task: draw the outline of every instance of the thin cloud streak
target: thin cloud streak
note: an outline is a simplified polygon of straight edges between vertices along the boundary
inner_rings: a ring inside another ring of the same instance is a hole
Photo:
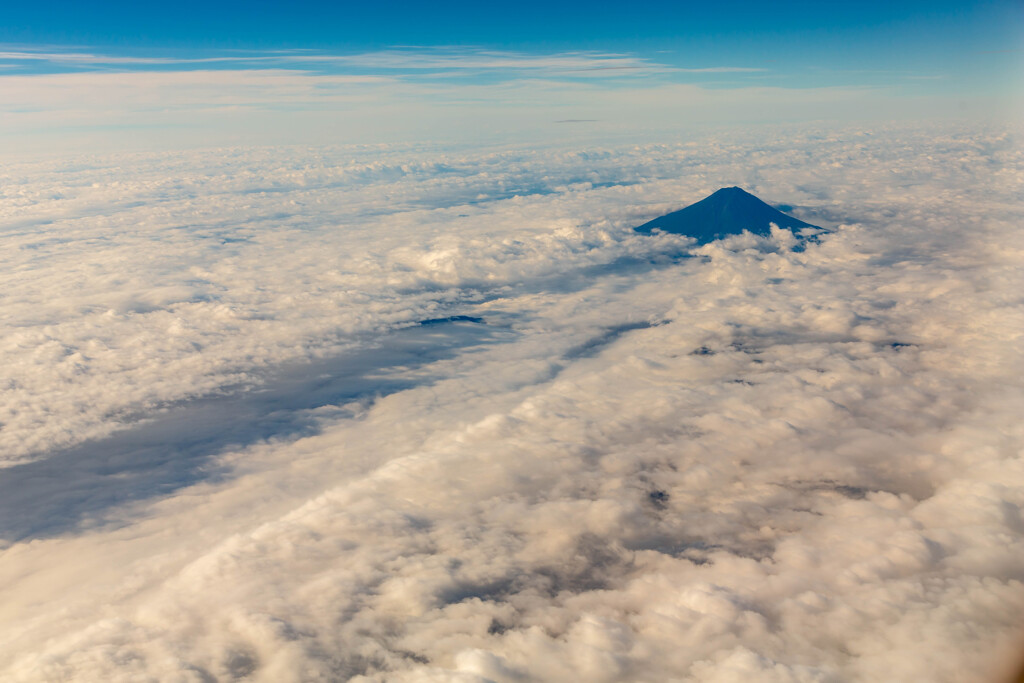
[[[119,56],[69,52],[0,51],[0,60],[19,61],[42,61],[56,64],[109,65],[166,65],[222,63],[241,63],[273,60],[279,58],[272,56],[233,56],[198,58],[176,58]]]
[[[633,70],[652,75],[678,73],[738,73],[764,71],[764,69],[729,66],[698,68],[679,68],[655,62],[645,58],[618,53],[576,52],[545,54],[532,54],[464,48],[424,47],[349,54],[332,54],[309,50],[280,50],[256,54],[225,54],[203,57],[148,57],[103,55],[83,52],[10,50],[0,52],[0,61],[23,62],[47,62],[55,65],[143,67],[147,66],[224,64],[251,67],[262,63],[267,65],[296,63],[366,70],[380,70],[388,72],[412,72],[430,70],[450,72],[471,71],[496,71],[528,73],[567,73],[591,70]]]

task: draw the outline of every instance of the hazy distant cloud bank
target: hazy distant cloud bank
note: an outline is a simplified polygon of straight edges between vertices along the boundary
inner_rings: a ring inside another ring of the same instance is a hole
[[[112,158],[92,164],[6,166],[3,200],[13,225],[5,232],[3,366],[11,369],[0,434],[9,466],[153,417],[158,407],[261,378],[264,367],[354,349],[385,329],[457,313],[478,316],[509,335],[432,365],[430,381],[387,396],[320,410],[321,432],[298,440],[274,439],[218,457],[233,474],[121,509],[119,523],[9,543],[0,556],[0,670],[11,680],[508,681],[536,680],[983,681],[1011,654],[1024,626],[1024,466],[1021,459],[1019,145],[1005,130],[807,130],[767,144],[762,137],[708,139],[696,144],[577,150],[273,149]],[[801,252],[786,232],[701,247],[696,257],[672,263],[684,240],[638,238],[628,228],[732,183],[790,205],[801,218],[838,229]]]
[[[1016,121],[1020,94],[1011,87],[985,96],[958,94],[957,89],[926,86],[936,75],[872,70],[845,72],[823,81],[805,69],[778,71],[775,63],[670,63],[638,54],[585,51],[530,53],[467,47],[408,47],[341,55],[309,50],[228,51],[162,55],[103,54],[99,51],[0,49],[0,142],[8,155],[37,155],[39,151],[192,148],[199,146],[406,142],[427,139],[479,142],[560,141],[566,132],[550,125],[553,121],[590,118],[608,139],[642,130],[672,135],[682,128],[731,122],[747,125],[759,123],[968,116],[999,121]]]

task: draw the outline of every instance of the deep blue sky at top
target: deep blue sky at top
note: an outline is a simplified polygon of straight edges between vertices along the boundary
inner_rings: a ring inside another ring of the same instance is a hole
[[[585,50],[631,52],[675,66],[699,68],[721,66],[767,67],[789,87],[855,84],[873,79],[858,74],[886,70],[993,86],[1020,72],[1024,4],[1016,0],[965,2],[904,0],[875,2],[758,2],[727,0],[687,3],[526,1],[514,3],[468,2],[353,2],[298,0],[290,3],[255,0],[245,3],[187,0],[168,2],[54,0],[6,3],[0,25],[0,45],[103,50],[107,53],[192,54],[229,49],[261,50],[306,48],[347,53],[398,46],[469,46],[526,52]]]
[[[5,3],[0,38],[6,42],[35,43],[84,43],[93,45],[270,48],[274,47],[369,48],[401,44],[434,45],[470,44],[509,48],[549,48],[645,45],[651,47],[695,40],[700,46],[723,43],[723,47],[782,45],[793,40],[819,45],[825,40],[841,50],[843,40],[887,50],[902,41],[905,47],[953,48],[972,44],[984,49],[984,41],[999,41],[1002,46],[1020,30],[1021,4],[1013,0],[983,2],[907,0],[841,3],[716,0],[699,3],[677,2],[528,1],[513,3],[465,2],[345,2],[321,0],[226,2],[190,0],[167,2],[52,0],[45,2]]]

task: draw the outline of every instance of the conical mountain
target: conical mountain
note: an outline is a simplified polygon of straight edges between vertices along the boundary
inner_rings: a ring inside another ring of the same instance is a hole
[[[803,228],[819,228],[781,212],[739,187],[721,188],[709,196],[685,208],[662,216],[635,228],[638,232],[649,234],[656,228],[668,233],[688,235],[697,239],[698,244],[704,244],[727,236],[741,234],[744,230],[767,237],[770,233],[769,223],[773,223],[780,227],[795,230]]]

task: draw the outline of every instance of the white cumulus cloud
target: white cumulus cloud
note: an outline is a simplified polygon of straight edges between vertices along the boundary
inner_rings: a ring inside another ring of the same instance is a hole
[[[423,147],[234,149],[5,166],[3,367],[10,369],[1,422],[6,467],[0,471],[0,672],[9,680],[502,681],[542,680],[987,681],[1007,667],[1024,628],[1020,346],[1019,145],[1004,129],[946,127],[765,131],[668,144],[479,150]],[[735,184],[833,231],[800,249],[786,232],[705,245],[684,258],[686,239],[633,235],[630,226]],[[456,314],[482,320],[416,325]]]

